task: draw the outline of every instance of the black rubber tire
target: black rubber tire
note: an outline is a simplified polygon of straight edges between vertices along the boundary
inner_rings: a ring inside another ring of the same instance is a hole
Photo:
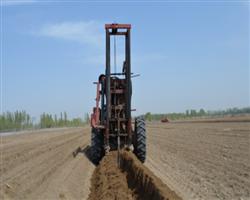
[[[91,139],[91,159],[94,164],[98,165],[103,156],[103,135],[98,129],[92,128]]]
[[[145,162],[146,158],[146,134],[145,121],[143,117],[139,117],[135,119],[135,125],[134,142],[134,152],[138,159],[143,163]]]

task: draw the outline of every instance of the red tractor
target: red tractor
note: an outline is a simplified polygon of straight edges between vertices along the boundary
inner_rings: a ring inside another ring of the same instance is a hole
[[[92,131],[91,140],[92,158],[95,163],[99,163],[102,157],[111,150],[119,150],[122,148],[127,148],[132,149],[135,154],[141,162],[144,162],[146,158],[146,132],[144,118],[140,117],[136,118],[134,125],[132,127],[131,106],[132,88],[131,75],[130,38],[131,24],[105,24],[106,36],[106,69],[105,74],[101,74],[96,82],[97,86],[96,104],[91,115],[91,121]],[[119,73],[115,72],[111,72],[110,62],[111,58],[110,53],[111,49],[110,40],[111,36],[115,37],[118,36],[125,36],[125,59]]]
[[[169,122],[168,118],[164,117],[166,118],[161,119],[161,122],[164,123],[168,123]]]

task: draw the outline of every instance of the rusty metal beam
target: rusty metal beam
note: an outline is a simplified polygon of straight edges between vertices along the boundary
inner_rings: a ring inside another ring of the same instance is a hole
[[[105,29],[131,29],[131,24],[118,24],[115,23],[111,24],[105,24]]]

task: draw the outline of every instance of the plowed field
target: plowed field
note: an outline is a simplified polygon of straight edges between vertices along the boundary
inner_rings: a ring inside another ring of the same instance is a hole
[[[147,128],[148,134],[147,139],[148,149],[147,160],[144,165],[172,190],[183,199],[250,199],[250,122],[210,122],[190,123],[186,122],[184,123],[148,123]],[[64,129],[54,129],[38,131],[27,131],[25,134],[5,136],[1,137],[1,144],[0,148],[1,154],[0,172],[1,176],[1,188],[0,199],[86,199],[89,197],[91,184],[91,177],[96,168],[89,159],[90,128],[66,128]],[[136,197],[139,193],[132,190],[127,192],[132,198]],[[122,176],[121,179],[127,178]]]

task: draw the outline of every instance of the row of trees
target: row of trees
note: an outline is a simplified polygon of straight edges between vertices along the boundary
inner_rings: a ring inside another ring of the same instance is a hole
[[[206,111],[203,109],[197,110],[193,109],[189,110],[186,110],[186,112],[176,113],[158,114],[152,114],[149,112],[148,112],[144,115],[146,120],[151,121],[156,121],[166,118],[173,120],[180,119],[186,119],[196,117],[204,117],[223,116],[230,115],[232,116],[242,114],[250,114],[250,107],[247,107],[243,108],[231,108],[224,110],[210,111]]]
[[[57,115],[51,116],[53,115],[44,113],[40,116],[40,128],[44,128],[59,127],[76,126],[82,126],[89,122],[89,117],[88,113],[86,113],[84,119],[78,118],[74,118],[71,120],[68,119],[67,114],[66,112],[62,113],[61,111],[60,116],[58,119]]]
[[[89,116],[87,112],[82,120],[82,118],[78,118],[68,119],[67,114],[66,112],[61,112],[59,117],[56,115],[52,115],[47,113],[43,113],[40,117],[39,122],[35,123],[33,119],[25,111],[21,111],[11,112],[8,111],[0,115],[0,132],[6,131],[10,131],[21,130],[32,128],[44,128],[59,127],[78,126],[82,126],[89,122]]]
[[[46,128],[57,127],[82,126],[89,122],[89,116],[87,112],[82,120],[82,118],[69,119],[66,112],[60,113],[59,117],[56,115],[52,115],[47,113],[43,113],[40,117],[39,122],[35,123],[33,119],[31,118],[29,114],[24,111],[18,111],[14,112],[6,112],[0,115],[0,132],[7,131],[21,130],[31,128]],[[205,111],[204,109],[196,110],[192,109],[182,113],[155,114],[152,114],[149,112],[145,114],[145,119],[149,121],[158,121],[164,118],[167,118],[171,120],[182,119],[197,117],[207,117],[220,116],[231,115],[246,114],[250,114],[250,106],[245,108],[232,108],[224,110],[212,111]]]
[[[29,128],[33,126],[32,120],[29,114],[28,114],[24,111],[17,111],[15,112],[6,112],[1,115],[0,116],[0,131],[3,130],[17,130]]]

